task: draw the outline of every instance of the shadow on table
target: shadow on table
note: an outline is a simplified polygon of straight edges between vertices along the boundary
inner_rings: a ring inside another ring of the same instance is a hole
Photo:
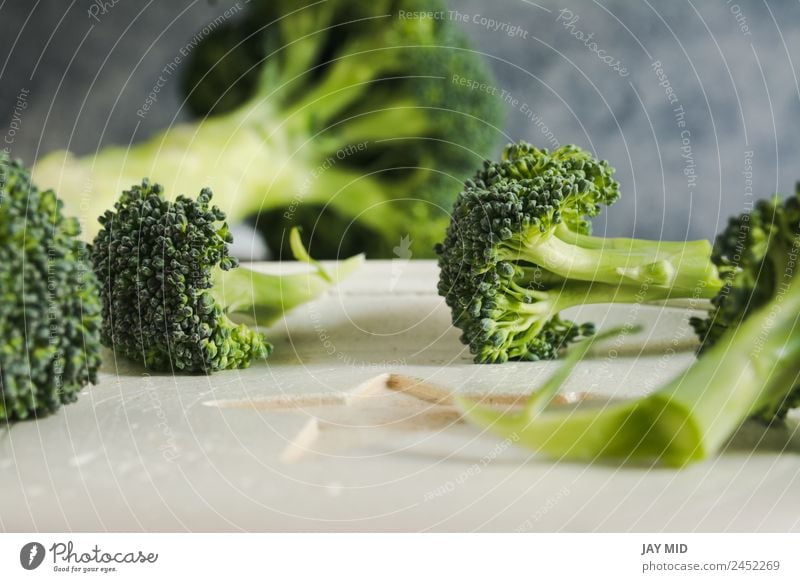
[[[412,309],[400,313],[390,313],[392,307],[387,305],[386,309],[365,309],[352,318],[333,322],[311,319],[311,325],[305,323],[294,328],[290,324],[281,322],[265,333],[275,347],[269,361],[275,364],[292,364],[383,365],[387,364],[426,365],[468,364],[471,360],[470,350],[459,341],[459,330],[450,326],[448,312],[415,313]]]
[[[432,450],[419,447],[411,448],[402,453],[431,460],[438,459],[445,455],[450,462],[458,462],[468,465],[486,461],[487,453],[495,452],[492,458],[492,464],[518,466],[525,463],[566,465],[578,468],[587,466],[586,462],[569,460],[559,461],[550,459],[520,447],[511,447],[504,449],[502,455],[496,455],[499,438],[486,434],[476,434],[474,427],[463,423],[454,423],[449,430],[452,437],[458,432],[463,440],[453,440],[454,449],[446,451],[441,448]],[[753,456],[782,454],[794,456],[800,453],[800,421],[791,419],[784,424],[769,427],[754,421],[750,421],[741,426],[731,438],[720,455]],[[677,471],[678,469],[652,462],[622,462],[611,460],[602,459],[591,462],[592,466],[616,469]],[[472,447],[464,447],[463,441],[473,442]],[[714,462],[713,457],[707,461]]]
[[[800,453],[800,422],[791,418],[786,423],[768,427],[755,421],[748,422],[741,426],[731,438],[726,448],[726,452],[740,453],[744,452],[763,453]]]
[[[409,365],[433,365],[468,364],[473,361],[469,349],[459,339],[461,331],[450,324],[449,311],[443,310],[422,315],[411,311],[387,315],[387,309],[372,309],[359,312],[357,318],[344,320],[333,323],[314,321],[312,326],[305,325],[300,329],[292,329],[284,323],[280,323],[267,332],[267,338],[276,345],[269,362],[283,364],[298,363],[354,363],[377,364],[400,361]],[[613,350],[615,359],[619,357],[632,358],[691,352],[698,346],[694,333],[685,333],[680,338],[655,336],[652,330],[637,331],[628,329],[618,337],[614,336],[593,346],[586,358],[589,362],[608,358],[609,350]]]

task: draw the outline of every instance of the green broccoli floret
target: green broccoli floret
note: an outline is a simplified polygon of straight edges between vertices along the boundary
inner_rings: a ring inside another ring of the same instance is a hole
[[[523,143],[507,146],[499,163],[487,161],[458,197],[444,242],[437,246],[440,270],[439,291],[451,309],[453,323],[462,330],[461,340],[469,346],[477,364],[555,358],[562,347],[594,332],[590,322],[579,325],[558,316],[564,309],[585,304],[626,302],[630,303],[671,298],[711,298],[723,285],[710,258],[711,248],[709,241],[669,242],[590,236],[590,219],[619,198],[618,184],[612,177],[614,169],[576,146],[563,146],[551,152]]]
[[[79,239],[78,220],[64,217],[61,203],[53,191],[41,191],[31,182],[28,170],[18,161],[10,161],[6,153],[0,152],[0,421],[10,421],[42,416],[76,400],[79,391],[90,382],[95,384],[101,360],[99,335],[100,323],[100,302],[97,296],[97,283],[91,270],[85,246]]]
[[[168,202],[161,186],[145,182],[124,192],[116,204],[100,218],[101,229],[94,240],[91,257],[103,296],[101,340],[118,354],[156,370],[209,373],[220,370],[247,367],[251,361],[266,358],[272,349],[263,334],[228,317],[234,314],[249,316],[258,325],[267,326],[287,311],[318,296],[356,269],[363,262],[363,256],[356,256],[341,262],[335,272],[329,272],[309,257],[295,229],[290,236],[291,245],[297,258],[312,266],[313,272],[273,275],[238,267],[238,262],[229,256],[228,247],[232,240],[223,211],[211,205],[212,191],[204,188],[196,199],[180,196]]]
[[[553,458],[590,462],[607,459],[626,461],[658,462],[678,466],[707,458],[717,453],[746,419],[767,410],[778,410],[799,403],[793,398],[800,368],[800,276],[791,282],[783,294],[774,296],[739,325],[724,332],[702,357],[683,373],[663,387],[643,398],[595,407],[548,409],[547,405],[590,346],[590,339],[572,349],[561,369],[530,398],[524,410],[518,413],[477,406],[463,398],[458,401],[468,418],[491,431]]]
[[[777,197],[759,200],[751,211],[731,218],[728,225],[716,238],[711,259],[717,266],[725,284],[711,301],[712,307],[707,317],[695,317],[690,320],[701,342],[698,352],[702,355],[731,328],[735,328],[754,311],[786,292],[796,270],[800,267],[798,260],[800,253],[800,184],[796,194],[784,201]],[[756,412],[757,417],[768,423],[777,418],[783,418],[788,410],[800,404],[800,383],[793,392],[787,394],[785,402],[771,402],[769,406]]]
[[[42,183],[59,187],[66,202],[95,216],[111,206],[120,190],[148,175],[171,191],[196,192],[206,185],[225,196],[217,201],[232,222],[258,214],[258,227],[272,237],[301,222],[313,234],[315,257],[332,258],[366,250],[372,257],[387,257],[404,234],[415,241],[415,257],[427,255],[446,228],[447,213],[460,183],[496,143],[501,107],[500,99],[453,81],[453,74],[480,85],[493,83],[480,54],[469,49],[464,33],[449,19],[412,17],[412,12],[445,10],[440,0],[373,0],[367,1],[255,0],[247,4],[246,13],[213,30],[180,65],[188,109],[199,118],[196,122],[178,124],[134,147],[113,147],[80,159],[64,152],[52,153],[37,164],[35,176]]]

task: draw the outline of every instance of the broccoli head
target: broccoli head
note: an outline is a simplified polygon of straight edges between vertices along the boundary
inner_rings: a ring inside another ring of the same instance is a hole
[[[701,342],[699,352],[702,357],[730,329],[738,327],[753,311],[761,308],[776,298],[780,300],[787,291],[797,269],[800,252],[800,184],[794,196],[783,201],[778,197],[759,200],[751,211],[731,218],[727,226],[716,238],[711,259],[717,265],[724,284],[711,301],[712,305],[707,317],[694,317],[690,321]],[[784,417],[788,410],[800,404],[800,384],[781,401],[774,401],[768,406],[756,412],[756,416],[766,423]]]
[[[551,152],[523,143],[507,146],[500,162],[486,162],[457,198],[444,242],[436,246],[440,269],[439,291],[451,309],[454,324],[462,330],[462,341],[469,346],[477,363],[548,359],[555,358],[562,347],[593,332],[592,323],[577,324],[561,318],[560,312],[570,307],[593,303],[638,302],[671,298],[713,297],[723,284],[710,258],[711,246],[708,241],[670,242],[590,236],[590,219],[619,198],[619,185],[613,178],[613,169],[576,146],[563,146]]]
[[[470,49],[462,31],[450,19],[424,16],[445,8],[439,0],[374,0],[369,2],[290,0],[254,0],[246,7],[247,13],[214,29],[181,65],[187,107],[197,118],[195,122],[179,124],[132,148],[109,148],[80,159],[62,151],[51,154],[36,164],[38,180],[63,187],[62,195],[73,205],[91,199],[98,212],[110,207],[122,188],[148,175],[172,191],[195,192],[207,184],[225,196],[217,200],[231,221],[258,215],[257,223],[277,250],[276,237],[300,220],[312,235],[317,256],[328,258],[366,250],[372,257],[391,256],[391,249],[406,234],[416,241],[419,256],[424,256],[445,230],[448,209],[460,183],[493,146],[502,108],[498,98],[468,87],[492,82],[480,54]],[[470,84],[453,82],[454,74]]]
[[[115,205],[100,218],[101,229],[92,244],[92,262],[101,286],[103,300],[101,341],[119,354],[156,370],[209,373],[220,370],[247,367],[252,361],[267,358],[272,348],[263,334],[231,319],[232,314],[248,315],[258,325],[269,325],[287,311],[318,296],[357,267],[364,257],[357,256],[342,262],[335,273],[330,273],[307,255],[296,230],[290,236],[296,257],[313,266],[313,271],[282,275],[272,275],[238,267],[238,262],[228,254],[228,245],[233,241],[223,211],[211,205],[212,191],[204,188],[196,199],[180,195],[173,201],[167,201],[162,186],[145,181],[124,192]]]
[[[53,191],[40,191],[31,181],[28,170],[18,161],[12,161],[0,151],[0,421],[20,420],[53,412],[62,405],[75,401],[80,390],[89,383],[96,382],[101,359],[100,332],[100,302],[97,296],[97,284],[89,263],[85,246],[79,239],[79,221],[63,216],[61,203]]]

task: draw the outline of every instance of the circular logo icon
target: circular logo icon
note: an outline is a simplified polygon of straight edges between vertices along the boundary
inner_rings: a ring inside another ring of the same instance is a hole
[[[40,566],[45,557],[45,549],[43,545],[37,542],[29,542],[23,546],[20,552],[20,562],[23,568],[27,570],[33,570]]]

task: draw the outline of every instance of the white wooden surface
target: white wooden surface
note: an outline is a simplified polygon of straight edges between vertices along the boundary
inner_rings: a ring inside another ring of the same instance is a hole
[[[558,463],[542,460],[463,423],[448,402],[391,389],[420,379],[442,390],[494,395],[501,400],[534,389],[558,363],[515,363],[498,366],[474,366],[450,325],[449,312],[435,292],[436,270],[434,263],[398,261],[372,262],[334,293],[293,313],[269,332],[276,349],[268,363],[210,377],[151,375],[108,354],[100,384],[85,391],[80,400],[50,418],[0,429],[0,530],[225,531],[251,530],[520,531],[800,531],[800,438],[794,420],[788,429],[767,431],[748,425],[719,458],[678,471],[661,468]],[[686,326],[687,309],[653,306],[633,307],[586,307],[582,317],[590,317],[604,327],[635,321],[646,322],[646,330],[616,346],[620,356],[612,361],[600,352],[579,366],[565,390],[593,392],[611,397],[640,393],[656,387],[692,361],[693,336]]]

